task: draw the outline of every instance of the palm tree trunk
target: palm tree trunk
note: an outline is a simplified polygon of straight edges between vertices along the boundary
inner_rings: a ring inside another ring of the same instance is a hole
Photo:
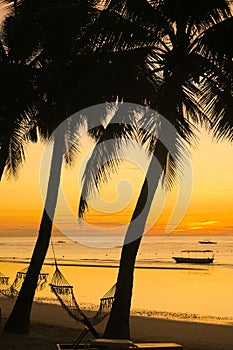
[[[39,274],[41,270],[49,245],[51,235],[53,219],[56,207],[61,173],[64,150],[64,135],[56,135],[54,141],[53,151],[51,165],[49,180],[44,210],[40,226],[38,238],[34,249],[29,268],[13,309],[4,327],[4,331],[21,334],[26,334],[29,330],[31,309],[37,284]]]
[[[130,326],[129,322],[130,310],[133,286],[134,268],[136,258],[142,237],[145,228],[146,222],[153,199],[166,162],[167,150],[160,141],[157,141],[155,153],[160,165],[156,161],[154,156],[150,162],[145,179],[134,211],[132,217],[131,221],[126,234],[124,245],[122,250],[116,288],[115,298],[107,325],[103,336],[104,338],[123,339],[130,339]]]

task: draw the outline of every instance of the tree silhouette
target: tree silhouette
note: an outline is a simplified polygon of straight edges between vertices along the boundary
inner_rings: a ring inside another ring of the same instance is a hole
[[[173,1],[158,0],[149,2],[142,0],[136,2],[131,0],[123,1],[108,1],[109,8],[130,21],[138,22],[151,33],[153,48],[148,55],[151,78],[154,84],[156,95],[150,106],[162,115],[173,125],[177,132],[172,139],[166,141],[182,153],[179,140],[190,143],[195,137],[195,130],[197,125],[205,125],[208,130],[212,130],[217,140],[226,137],[232,140],[232,101],[232,42],[230,38],[233,32],[233,21],[227,1],[197,1],[193,3],[181,0]],[[130,339],[129,319],[133,282],[134,265],[155,191],[161,178],[165,177],[167,184],[172,184],[177,170],[175,162],[166,145],[159,140],[160,133],[164,131],[162,122],[158,131],[158,139],[156,140],[153,133],[142,133],[142,141],[147,142],[154,155],[148,168],[144,182],[126,234],[122,251],[116,289],[115,299],[104,335],[107,338],[119,338]],[[81,217],[88,206],[88,199],[95,186],[92,181],[95,175],[94,159],[96,155],[95,151],[87,167],[80,206]],[[148,125],[152,130],[156,130],[158,121],[149,114],[142,121],[140,128],[148,130]],[[104,168],[101,177],[101,170],[96,178],[97,184],[105,178],[106,170]],[[161,167],[157,168],[153,158],[158,158]],[[229,44],[225,45],[224,37],[229,39]]]
[[[5,40],[9,45],[11,53],[20,63],[26,65],[29,60],[36,71],[34,89],[36,96],[36,113],[35,124],[40,135],[46,139],[50,136],[60,123],[67,119],[71,114],[88,106],[125,96],[129,98],[136,94],[138,99],[138,103],[145,99],[146,94],[153,86],[148,81],[145,69],[143,79],[139,81],[140,67],[144,65],[144,57],[148,54],[145,48],[140,46],[144,32],[140,30],[133,24],[129,24],[118,16],[114,17],[110,28],[106,27],[110,20],[110,16],[107,12],[98,10],[95,6],[97,2],[93,1],[59,1],[50,1],[45,3],[40,1],[25,0],[17,7],[17,18],[12,15],[5,20]],[[72,148],[71,152],[65,148],[67,137],[74,134],[76,124],[69,122],[65,134],[54,132],[54,143],[49,182],[45,204],[38,237],[33,253],[28,271],[12,312],[3,330],[18,333],[27,333],[29,329],[30,314],[38,277],[41,268],[48,248],[51,234],[53,217],[55,212],[61,172],[64,157],[69,161],[71,155],[75,154],[76,148]],[[98,140],[105,130],[101,123],[103,115],[86,116],[92,136]],[[99,120],[99,128],[91,129],[92,117]],[[127,28],[125,38],[119,29],[121,25]],[[127,49],[127,54],[119,49],[123,46]],[[139,87],[143,87],[143,94],[138,92]],[[140,35],[138,39],[135,33],[135,29]],[[121,133],[125,132],[124,124]]]

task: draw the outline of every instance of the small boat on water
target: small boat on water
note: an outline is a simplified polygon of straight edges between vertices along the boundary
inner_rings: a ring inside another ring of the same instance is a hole
[[[197,243],[201,244],[217,244],[217,242],[206,239],[207,240],[202,240]]]
[[[211,250],[185,250],[181,251],[181,256],[176,256],[172,257],[176,262],[177,263],[183,263],[202,264],[209,264],[213,263],[214,259],[214,252]]]

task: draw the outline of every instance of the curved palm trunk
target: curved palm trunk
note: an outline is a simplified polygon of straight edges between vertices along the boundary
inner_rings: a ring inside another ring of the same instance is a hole
[[[31,309],[39,275],[49,246],[52,228],[52,223],[56,207],[61,173],[64,150],[64,135],[56,135],[54,141],[53,151],[51,165],[49,180],[46,198],[45,206],[40,226],[38,238],[35,246],[28,271],[21,289],[13,309],[5,325],[4,330],[5,331],[22,334],[26,334],[29,330]]]
[[[166,162],[167,150],[159,140],[158,140],[155,152],[157,159],[160,163],[160,167],[153,156],[148,168],[145,180],[134,211],[132,217],[131,221],[126,234],[124,245],[122,249],[120,264],[117,281],[115,299],[103,337],[105,338],[122,339],[130,339],[130,328],[129,319],[131,302],[133,286],[134,268],[137,254],[145,227],[150,208],[160,179]]]

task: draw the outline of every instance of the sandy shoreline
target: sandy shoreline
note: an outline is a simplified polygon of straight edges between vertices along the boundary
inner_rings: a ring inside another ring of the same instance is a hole
[[[162,319],[151,317],[131,316],[131,336],[133,341],[144,341],[175,342],[181,344],[186,350],[233,350],[233,324],[224,325],[220,324],[213,324],[172,320]],[[1,334],[0,339],[0,349],[5,350],[19,350],[27,349],[42,350],[49,349],[54,350],[56,342],[72,342],[79,333],[82,326],[71,319],[61,307],[56,305],[38,303],[34,303],[31,317],[32,325],[30,335],[19,337]],[[0,304],[2,308],[2,327],[13,305],[13,301],[4,298],[0,298]],[[102,334],[105,324],[104,322],[96,328]]]

